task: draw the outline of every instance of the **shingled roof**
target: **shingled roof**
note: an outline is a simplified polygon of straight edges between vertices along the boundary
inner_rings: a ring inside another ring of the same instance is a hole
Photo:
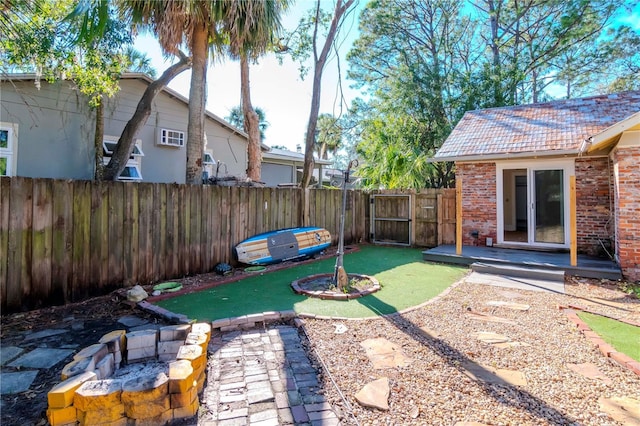
[[[580,146],[584,140],[623,120],[640,111],[640,91],[632,91],[623,93],[524,105],[470,111],[466,113],[434,156],[436,160],[473,160],[512,157],[540,156],[566,154],[578,154]]]

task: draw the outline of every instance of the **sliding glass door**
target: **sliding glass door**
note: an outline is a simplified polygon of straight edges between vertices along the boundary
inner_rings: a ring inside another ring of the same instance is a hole
[[[517,162],[512,165],[508,163],[498,167],[498,243],[559,248],[568,248],[568,177],[573,171],[573,163],[548,161],[549,162],[531,163]]]

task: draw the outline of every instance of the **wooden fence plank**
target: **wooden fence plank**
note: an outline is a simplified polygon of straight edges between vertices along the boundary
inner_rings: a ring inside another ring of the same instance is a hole
[[[207,185],[202,188],[201,197],[201,244],[202,248],[201,269],[203,272],[212,270],[211,264],[212,252],[211,239],[211,187]]]
[[[219,262],[222,257],[222,252],[220,240],[220,236],[222,235],[221,226],[222,221],[221,212],[221,188],[216,186],[211,186],[211,222],[210,226],[212,251],[212,269]]]
[[[180,275],[179,261],[180,257],[179,252],[179,234],[180,230],[179,221],[179,199],[178,201],[179,192],[178,185],[172,184],[167,186],[166,203],[166,224],[167,228],[165,236],[166,245],[165,269],[167,278],[175,277]]]
[[[202,246],[201,242],[202,232],[200,217],[202,213],[201,204],[202,194],[202,185],[194,185],[189,187],[190,192],[191,218],[191,222],[189,251],[191,260],[191,273],[197,273],[202,272]]]
[[[153,258],[152,253],[153,249],[152,242],[153,244],[152,236],[154,224],[152,222],[154,205],[153,200],[152,184],[143,183],[139,184],[139,236],[138,240],[139,248],[138,254],[139,266],[138,283],[143,284],[147,284],[151,282],[153,262]]]
[[[186,275],[191,274],[190,265],[189,247],[190,241],[190,231],[191,213],[189,185],[181,185],[179,191],[179,223],[180,227],[179,232],[179,243],[178,247],[180,255],[179,269]]]
[[[108,190],[107,195],[109,206],[108,229],[108,244],[109,250],[107,264],[108,265],[109,277],[107,284],[109,288],[121,286],[124,279],[123,265],[125,256],[124,251],[124,239],[125,229],[124,225],[125,221],[124,204],[124,184],[121,182],[113,182],[108,185]]]
[[[124,187],[124,204],[125,226],[129,231],[125,232],[124,245],[124,260],[123,264],[124,280],[125,285],[129,286],[137,283],[139,278],[139,261],[138,257],[139,245],[139,186],[137,183],[126,183]]]
[[[91,281],[96,284],[93,289],[103,289],[107,284],[109,275],[108,266],[108,245],[109,239],[104,237],[108,234],[108,193],[107,186],[101,182],[94,182],[91,186],[90,237],[88,241],[88,248],[90,255]],[[96,292],[92,291],[89,293],[99,294],[101,291]]]
[[[151,279],[153,283],[156,283],[165,277],[165,262],[162,260],[165,255],[166,245],[165,247],[166,239],[166,185],[156,183],[152,184],[153,200],[153,212],[152,219],[153,223],[152,242],[152,272]]]
[[[0,308],[3,312],[7,312],[7,294],[8,272],[8,254],[9,250],[8,246],[9,224],[10,198],[10,190],[11,180],[7,177],[0,176]]]
[[[75,181],[73,195],[73,237],[72,248],[73,252],[72,256],[73,266],[72,281],[72,300],[77,301],[86,298],[89,294],[89,287],[88,283],[92,283],[90,263],[90,252],[89,248],[90,234],[91,196],[91,182],[85,181]]]
[[[25,295],[29,295],[30,283],[23,281],[23,269],[30,266],[23,263],[25,252],[30,248],[24,246],[31,237],[31,230],[26,228],[25,216],[27,215],[26,209],[31,210],[30,200],[31,194],[32,180],[24,178],[12,178],[10,182],[9,197],[9,203],[11,207],[9,214],[9,227],[7,239],[7,272],[6,303],[9,310],[19,310],[25,308]]]
[[[31,272],[32,278],[32,296],[35,300],[35,306],[41,307],[45,303],[51,292],[52,268],[52,224],[53,214],[52,181],[47,179],[38,179],[33,181],[33,203],[32,268]]]
[[[53,225],[52,248],[52,285],[50,299],[53,304],[70,303],[72,299],[72,287],[71,283],[73,271],[72,251],[73,241],[73,193],[74,187],[71,181],[53,180]]]

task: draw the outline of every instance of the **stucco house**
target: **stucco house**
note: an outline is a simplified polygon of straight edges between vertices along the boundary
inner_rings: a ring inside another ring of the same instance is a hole
[[[52,84],[42,81],[36,83],[35,74],[11,74],[0,77],[0,171],[3,175],[44,178],[92,180],[95,173],[95,151],[94,144],[95,112],[89,108],[87,100],[70,81],[58,81]],[[163,183],[185,183],[188,100],[173,90],[166,88],[154,98],[151,116],[138,135],[134,152],[120,178],[124,180]],[[218,171],[221,176],[245,177],[247,166],[247,135],[211,112],[206,112],[204,171],[212,175],[219,161],[226,166]],[[126,123],[131,117],[145,89],[153,80],[145,74],[129,73],[122,76],[119,93],[106,100],[104,112],[105,125],[103,151],[107,161]]]
[[[611,255],[619,264],[625,277],[633,281],[640,280],[640,90],[622,93],[526,105],[470,111],[465,114],[433,158],[438,161],[455,161],[457,185],[461,190],[462,245],[494,245],[500,247],[553,250],[569,250],[592,255]]]

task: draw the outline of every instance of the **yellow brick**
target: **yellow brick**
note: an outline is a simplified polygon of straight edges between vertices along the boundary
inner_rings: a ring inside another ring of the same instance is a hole
[[[185,392],[185,391],[193,386],[194,376],[194,371],[189,360],[172,361],[169,365],[169,394]]]
[[[182,393],[172,394],[170,396],[170,402],[171,408],[178,408],[187,406],[193,403],[194,400],[197,399],[197,387],[192,387],[186,391]]]
[[[95,380],[97,376],[94,372],[86,372],[70,378],[54,386],[47,395],[49,408],[64,408],[73,404],[75,391],[86,381]]]
[[[144,419],[158,416],[170,409],[170,399],[168,394],[154,401],[145,401],[142,403],[125,403],[125,413],[127,417],[137,419]]]
[[[52,426],[57,426],[71,424],[75,424],[77,421],[77,411],[75,407],[71,406],[64,408],[53,408],[46,411],[47,418]]]
[[[95,361],[92,357],[82,359],[74,360],[67,364],[63,368],[61,374],[61,379],[66,380],[70,378],[88,371],[93,371],[95,368]]]
[[[173,419],[173,410],[170,409],[156,416],[148,418],[134,419],[130,419],[128,426],[151,426],[166,425],[171,423]]]
[[[194,379],[196,377],[200,377],[202,374],[206,372],[206,365],[203,365],[197,369],[194,369],[193,375]]]
[[[121,404],[122,384],[119,380],[110,380],[105,380],[85,382],[75,393],[74,402],[75,407],[85,412],[99,410],[104,410]]]
[[[155,401],[167,395],[168,395],[168,384],[169,380],[165,373],[158,373],[157,375],[132,379],[126,382],[123,386],[123,390],[121,398],[123,403],[126,405],[132,405],[144,403],[146,401]]]
[[[191,360],[191,364],[194,370],[194,371],[199,369],[206,365],[207,364],[207,360],[206,353],[202,355]]]
[[[80,426],[91,426],[102,423],[107,423],[119,421],[124,417],[124,404],[119,404],[105,409],[85,411],[78,409],[78,419],[80,422]]]
[[[106,344],[110,352],[114,352],[117,350],[123,351],[126,350],[126,330],[114,330],[104,335],[98,342]],[[117,348],[115,347],[117,342]]]
[[[189,406],[177,408],[172,410],[174,419],[180,419],[195,416],[198,410],[199,406],[199,400],[195,399],[192,404],[188,405]]]
[[[197,392],[200,394],[202,391],[204,387],[206,380],[205,381],[206,376],[204,372],[196,379],[197,385],[196,383]]]
[[[203,350],[200,346],[196,345],[184,345],[180,347],[180,348],[178,353],[176,357],[177,360],[181,360],[183,359],[187,360],[192,361],[199,358],[203,356]],[[206,359],[206,353],[205,356]]]
[[[191,332],[196,333],[203,333],[207,335],[207,340],[211,339],[210,338],[211,332],[211,324],[209,323],[196,323],[192,325]]]

